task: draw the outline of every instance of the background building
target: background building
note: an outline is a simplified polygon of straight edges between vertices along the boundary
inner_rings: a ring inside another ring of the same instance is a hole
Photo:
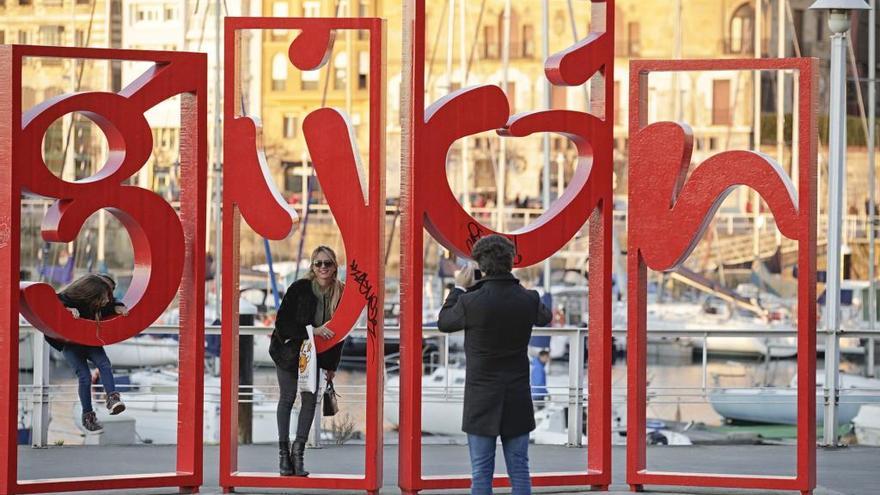
[[[0,0],[0,42],[200,51],[208,53],[210,161],[217,165],[214,138],[216,15],[325,16],[375,16],[387,18],[387,192],[392,203],[398,195],[400,162],[400,95],[403,45],[402,30],[403,3],[377,0],[237,0],[224,2],[185,0]],[[615,15],[615,103],[610,110],[615,123],[616,193],[626,194],[628,63],[633,58],[735,58],[760,56],[825,56],[829,45],[825,14],[808,10],[811,0],[764,0],[758,17],[755,0],[617,0]],[[368,33],[342,33],[325,68],[301,73],[285,57],[294,31],[245,32],[242,52],[245,113],[262,119],[267,157],[277,185],[289,202],[300,205],[323,202],[300,127],[310,110],[323,106],[339,107],[349,115],[364,165],[368,154]],[[504,16],[506,0],[464,1],[429,0],[426,45],[427,103],[461,87],[480,84],[506,84],[513,112],[542,109],[544,98],[542,1],[534,0],[510,2],[510,17]],[[791,170],[792,75],[786,75],[783,91],[779,94],[776,74],[764,74],[757,93],[754,75],[748,71],[651,75],[649,115],[651,119],[684,119],[695,131],[694,164],[723,149],[758,147],[779,159],[785,168]],[[506,177],[502,199],[508,208],[540,206],[544,155],[541,136],[503,140],[492,131],[457,142],[448,156],[448,177],[453,190],[477,209],[498,203],[501,173]],[[118,89],[144,69],[136,63],[30,60],[26,69],[25,108],[59,93],[90,89]],[[49,167],[68,178],[88,177],[102,161],[105,144],[99,130],[89,120],[76,115],[60,120],[46,135],[45,154]],[[154,130],[154,154],[136,180],[173,200],[176,196],[179,102],[168,100],[147,113]],[[549,1],[549,52],[561,50],[586,34],[591,23],[589,2]],[[856,93],[851,90],[847,211],[862,212],[867,194],[865,146]],[[576,152],[566,139],[554,136],[550,142],[551,197],[557,197],[572,177]],[[551,87],[551,107],[587,110],[587,89]],[[867,15],[857,14],[851,34],[859,72],[864,78],[867,55]],[[747,214],[752,208],[749,195],[743,188],[724,203],[726,212]],[[820,132],[824,146],[827,67],[823,64],[820,75]],[[246,260],[263,258],[259,239],[244,243]],[[777,140],[777,106],[782,110],[782,140]],[[755,101],[761,110],[761,123],[755,123]],[[819,154],[821,175],[826,163]],[[778,50],[781,31],[783,51]]]

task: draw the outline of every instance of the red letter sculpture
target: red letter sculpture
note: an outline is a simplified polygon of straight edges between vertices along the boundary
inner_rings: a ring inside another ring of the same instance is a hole
[[[816,59],[781,59],[777,60],[657,61],[633,61],[630,70],[630,137],[628,251],[628,367],[627,482],[637,491],[645,484],[792,490],[810,493],[815,486],[815,440],[816,258],[816,84]],[[800,274],[798,278],[798,422],[797,475],[793,477],[770,477],[688,473],[665,473],[648,471],[646,464],[646,326],[647,269],[662,271],[673,270],[689,256],[726,195],[740,184],[755,189],[768,204],[783,235],[798,242]],[[683,124],[664,122],[647,125],[647,78],[651,71],[794,70],[799,73],[798,101],[799,109],[798,136],[800,182],[797,189],[781,168],[769,157],[753,151],[728,151],[712,156],[687,175],[694,143],[690,128]]]
[[[222,384],[220,483],[227,491],[237,487],[335,489],[378,491],[382,484],[384,345],[382,328],[384,288],[384,60],[383,56],[384,22],[373,18],[326,19],[268,18],[226,18],[226,81],[224,163],[223,249]],[[366,308],[368,349],[365,474],[361,476],[334,474],[313,474],[308,477],[280,477],[277,472],[244,473],[238,471],[238,311],[239,233],[241,216],[260,235],[269,239],[284,239],[298,223],[297,215],[285,202],[271,181],[262,148],[259,123],[254,119],[240,115],[236,44],[239,31],[249,29],[302,30],[290,45],[288,56],[292,64],[302,70],[316,70],[328,62],[337,30],[369,30],[370,48],[370,151],[369,176],[364,180],[349,122],[340,112],[325,107],[313,111],[303,120],[303,131],[320,184],[341,232],[345,249],[346,269],[345,287],[337,310],[327,326],[335,332],[334,339],[316,341],[319,352],[346,338]]]
[[[175,486],[193,488],[201,485],[204,277],[206,153],[206,59],[205,54],[16,46],[2,48],[2,70],[11,76],[0,90],[2,97],[0,172],[3,194],[0,203],[0,218],[5,219],[6,243],[0,237],[0,261],[3,275],[1,312],[8,321],[3,326],[3,366],[0,381],[5,408],[0,419],[5,428],[0,438],[6,447],[6,460],[0,469],[0,493],[24,493]],[[180,371],[177,472],[53,480],[17,480],[16,462],[17,346],[8,343],[17,341],[19,309],[40,331],[55,338],[86,345],[109,345],[136,335],[155,322],[176,296],[180,296]],[[42,223],[42,239],[52,242],[72,242],[89,216],[105,208],[121,222],[131,238],[134,254],[134,270],[131,284],[123,299],[130,310],[129,316],[105,320],[96,333],[94,323],[74,318],[59,302],[51,285],[23,282],[19,295],[18,276],[21,193],[54,199]],[[25,111],[21,108],[22,62],[23,57],[132,60],[156,63],[148,71],[119,93],[87,92],[57,96]],[[122,184],[146,163],[152,152],[152,133],[144,114],[161,101],[181,94],[181,215],[153,191]],[[75,182],[62,181],[49,170],[42,158],[43,137],[52,122],[71,112],[81,112],[103,131],[109,146],[108,160],[94,176]]]
[[[511,116],[508,97],[499,86],[487,85],[465,88],[448,95],[424,109],[425,42],[425,0],[406,1],[405,29],[410,30],[410,66],[403,69],[410,76],[404,130],[409,151],[403,171],[402,197],[401,324],[401,375],[399,485],[407,495],[425,489],[468,489],[470,476],[423,476],[421,461],[421,380],[423,229],[459,256],[468,257],[475,240],[495,232],[468,214],[452,193],[446,175],[446,159],[449,148],[460,138],[495,129],[501,136],[522,137],[537,133],[556,133],[569,139],[576,145],[580,161],[571,182],[558,201],[532,224],[507,235],[517,247],[516,267],[524,267],[544,261],[560,249],[590,220],[589,382],[591,387],[588,416],[589,448],[586,472],[532,474],[535,486],[593,485],[605,487],[610,483],[610,358],[612,162],[613,53],[614,1],[592,1],[593,32],[577,44],[545,61],[545,74],[554,85],[580,85],[590,80],[593,88],[592,113],[564,110],[535,111]],[[508,479],[496,477],[496,486],[509,486]]]

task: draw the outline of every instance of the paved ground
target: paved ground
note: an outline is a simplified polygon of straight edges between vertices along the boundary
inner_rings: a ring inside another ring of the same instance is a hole
[[[174,447],[155,446],[108,447],[86,446],[67,446],[44,449],[19,448],[19,475],[21,479],[173,471]],[[787,446],[694,446],[690,447],[655,447],[648,450],[649,468],[655,470],[701,472],[736,472],[746,474],[793,475],[795,457],[794,448]],[[818,450],[818,495],[877,495],[880,491],[880,448],[851,447],[837,450]],[[355,445],[307,450],[307,468],[313,472],[360,473],[363,468],[363,447]],[[586,450],[551,446],[532,446],[530,452],[532,472],[581,470],[585,463]],[[468,458],[465,446],[428,445],[424,447],[423,462],[425,473],[431,475],[467,473]],[[240,470],[250,471],[273,471],[277,466],[277,450],[268,446],[244,446],[239,451]],[[200,493],[218,493],[218,447],[210,446],[205,448],[205,482]],[[385,448],[384,494],[397,494],[397,445]],[[614,482],[610,494],[629,493],[624,482],[625,451],[623,447],[614,447]],[[756,494],[760,491],[691,490],[685,491],[666,488],[647,487],[648,491],[666,494]],[[565,492],[556,490],[535,490],[541,493],[583,493],[585,488]],[[268,493],[328,493],[290,489]],[[157,494],[168,494],[176,492],[168,489],[148,491]],[[267,493],[267,491],[239,489],[243,493]],[[499,450],[498,471],[504,470]]]

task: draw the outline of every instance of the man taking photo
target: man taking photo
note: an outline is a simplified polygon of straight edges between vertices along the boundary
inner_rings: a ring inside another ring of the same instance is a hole
[[[542,304],[536,291],[524,289],[511,273],[515,252],[514,244],[502,235],[492,235],[476,241],[471,254],[484,276],[475,281],[475,268],[471,265],[455,274],[456,287],[449,294],[440,312],[438,326],[443,333],[465,330],[466,378],[462,428],[467,435],[472,468],[472,495],[491,495],[494,471],[496,442],[500,435],[513,495],[531,495],[531,487],[528,462],[529,432],[535,429],[534,412],[530,387],[530,366],[527,350],[533,327],[548,325],[553,317],[550,310]]]

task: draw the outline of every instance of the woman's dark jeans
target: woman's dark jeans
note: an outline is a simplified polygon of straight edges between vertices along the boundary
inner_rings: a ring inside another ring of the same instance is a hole
[[[116,391],[111,363],[102,347],[86,346],[74,344],[65,344],[63,354],[67,362],[74,370],[78,379],[78,393],[82,408],[82,412],[85,413],[93,411],[91,396],[91,372],[88,364],[90,360],[100,372],[100,378],[106,393],[111,393]]]
[[[288,371],[276,366],[276,372],[280,390],[280,396],[276,412],[279,442],[288,443],[290,434],[290,418],[298,389],[298,371]],[[301,395],[301,406],[299,414],[295,441],[306,443],[316,410],[316,394],[304,391]]]

